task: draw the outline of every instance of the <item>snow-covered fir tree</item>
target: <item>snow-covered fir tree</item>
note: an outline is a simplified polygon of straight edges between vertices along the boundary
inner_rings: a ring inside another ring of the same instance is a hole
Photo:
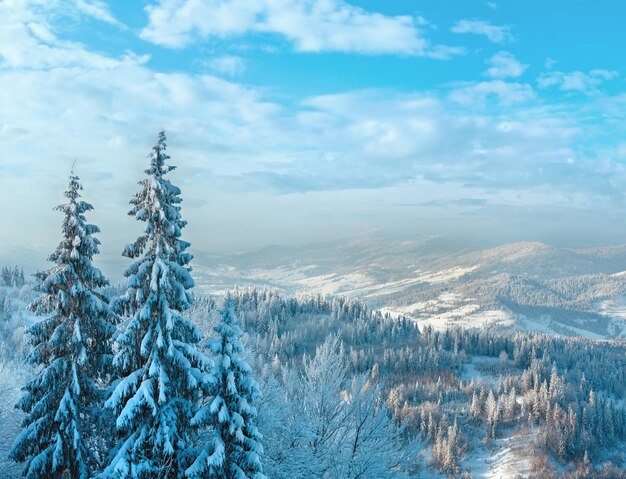
[[[221,313],[222,319],[214,328],[217,337],[208,342],[216,363],[211,372],[212,394],[208,399],[207,403],[196,415],[193,420],[194,426],[207,428],[211,431],[210,439],[187,472],[188,477],[201,478],[230,479],[263,479],[261,457],[263,451],[260,434],[255,423],[257,411],[253,403],[260,397],[260,390],[253,376],[251,367],[244,359],[244,348],[240,340],[243,333],[239,326],[232,299],[228,297]]]
[[[24,388],[25,394],[16,406],[27,414],[23,424],[24,429],[17,438],[11,451],[11,457],[18,462],[26,461],[25,476],[30,479],[54,477],[64,471],[69,471],[70,477],[84,479],[90,477],[96,465],[89,442],[92,437],[102,393],[97,383],[106,375],[106,367],[111,358],[110,339],[115,329],[107,302],[97,291],[109,282],[92,263],[93,256],[97,254],[99,242],[93,235],[99,232],[98,226],[86,223],[85,213],[93,207],[80,199],[82,187],[77,176],[72,173],[67,192],[68,203],[58,206],[63,215],[62,240],[49,259],[55,266],[39,275],[41,295],[31,306],[32,310],[52,313],[50,317],[32,326],[29,331],[33,348],[28,358],[29,362],[39,367],[37,374]]]
[[[175,167],[167,165],[166,142],[165,134],[161,131],[150,155],[146,178],[140,182],[140,190],[131,201],[133,207],[128,214],[145,223],[144,232],[136,241],[126,247],[123,254],[130,258],[138,258],[126,271],[127,291],[115,304],[116,309],[129,317],[125,329],[117,338],[114,364],[120,377],[105,405],[117,413],[116,425],[119,441],[101,477],[122,478],[180,478],[188,465],[187,452],[191,446],[191,419],[197,411],[200,391],[211,363],[196,347],[202,336],[197,328],[180,314],[190,307],[193,299],[189,291],[194,285],[188,265],[193,256],[186,251],[190,244],[180,239],[182,230],[186,224],[180,215],[181,190],[164,177]]]

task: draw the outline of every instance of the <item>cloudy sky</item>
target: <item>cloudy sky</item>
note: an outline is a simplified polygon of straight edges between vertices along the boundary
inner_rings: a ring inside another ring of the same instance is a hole
[[[626,240],[626,67],[623,53],[626,4],[620,0],[529,0],[525,1],[437,0],[145,0],[140,2],[88,0],[0,0],[0,200],[3,208],[0,247],[5,251],[51,249],[58,239],[60,218],[51,208],[59,202],[73,161],[85,187],[85,198],[96,207],[89,219],[101,226],[104,254],[114,255],[139,232],[139,226],[125,215],[158,130],[166,129],[172,161],[178,168],[171,178],[183,188],[184,216],[190,221],[185,236],[201,251],[249,248],[275,243],[291,244],[350,236],[372,230],[481,236],[502,241],[534,239],[563,244],[612,243]]]

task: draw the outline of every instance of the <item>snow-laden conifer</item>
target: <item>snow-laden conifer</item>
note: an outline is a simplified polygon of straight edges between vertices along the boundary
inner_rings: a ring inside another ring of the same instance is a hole
[[[145,224],[145,230],[136,241],[125,248],[123,255],[137,260],[126,270],[127,292],[114,304],[119,311],[130,316],[123,332],[118,336],[114,364],[121,376],[104,405],[117,413],[116,425],[119,439],[112,458],[103,473],[103,477],[122,478],[180,478],[186,466],[186,452],[191,446],[190,421],[196,412],[200,389],[206,379],[203,372],[210,367],[209,361],[196,347],[202,336],[195,326],[180,314],[191,306],[192,297],[189,291],[194,285],[188,265],[193,256],[186,251],[190,244],[180,239],[182,230],[187,223],[180,218],[181,190],[164,177],[175,167],[167,165],[166,142],[165,135],[162,131],[149,157],[149,168],[145,171],[148,177],[139,182],[140,190],[130,202],[133,206],[129,214]]]
[[[262,437],[255,424],[257,413],[254,403],[260,396],[260,391],[249,364],[244,359],[244,348],[240,340],[243,333],[238,323],[232,300],[229,296],[221,313],[222,319],[215,327],[216,338],[210,340],[209,346],[216,362],[211,370],[212,394],[205,405],[192,420],[193,426],[206,427],[211,431],[209,442],[187,471],[187,476],[195,478],[238,479],[263,479],[261,459],[263,452],[261,441]]]
[[[107,303],[97,290],[109,283],[92,262],[93,256],[97,254],[99,242],[93,235],[99,232],[98,226],[86,223],[85,213],[92,209],[92,205],[80,200],[81,185],[78,177],[72,173],[66,194],[69,202],[55,208],[63,213],[62,240],[49,259],[55,266],[39,275],[42,295],[29,307],[33,310],[52,315],[32,326],[29,331],[33,348],[28,358],[29,362],[39,367],[36,376],[24,387],[25,393],[17,406],[26,413],[22,432],[15,441],[10,454],[15,461],[26,461],[25,476],[30,479],[54,477],[64,471],[69,471],[70,478],[87,479],[95,468],[92,448],[88,446],[102,394],[97,383],[106,373],[106,364],[111,361],[110,339],[114,331],[111,314]]]

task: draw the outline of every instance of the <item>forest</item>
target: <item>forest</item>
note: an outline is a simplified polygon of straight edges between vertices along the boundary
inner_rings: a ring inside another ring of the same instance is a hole
[[[49,258],[52,266],[29,279],[18,265],[5,265],[0,271],[1,336],[0,415],[2,430],[0,473],[5,477],[49,478],[53,477],[131,479],[165,478],[274,479],[321,478],[355,479],[455,477],[476,478],[496,443],[515,441],[530,478],[626,478],[623,453],[626,442],[626,345],[622,340],[607,341],[487,328],[421,329],[407,317],[393,317],[346,298],[311,295],[288,296],[271,289],[238,288],[219,298],[194,295],[193,259],[183,238],[182,193],[166,176],[171,170],[165,136],[160,134],[128,213],[144,224],[142,234],[122,252],[131,261],[124,285],[112,285],[96,266],[100,230],[85,218],[93,206],[82,200],[82,184],[72,171],[64,204],[57,208],[62,217],[61,242]]]

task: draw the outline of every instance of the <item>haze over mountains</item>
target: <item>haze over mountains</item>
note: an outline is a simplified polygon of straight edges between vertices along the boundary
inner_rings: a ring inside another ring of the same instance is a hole
[[[368,235],[354,240],[312,244],[301,247],[270,246],[253,252],[210,255],[197,254],[194,263],[194,274],[200,293],[219,294],[230,288],[247,286],[268,287],[290,293],[309,293],[345,296],[361,300],[373,308],[413,318],[420,323],[440,328],[450,325],[514,327],[556,334],[577,335],[599,338],[626,337],[626,245],[578,249],[553,247],[539,242],[522,242],[487,248],[458,239],[441,236],[426,236],[395,240],[379,235]]]

